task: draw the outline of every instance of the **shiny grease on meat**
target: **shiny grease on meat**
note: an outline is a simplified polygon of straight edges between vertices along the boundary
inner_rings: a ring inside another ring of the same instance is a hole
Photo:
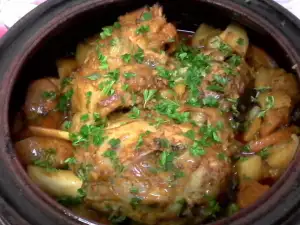
[[[298,145],[298,128],[290,123],[290,114],[298,99],[299,90],[294,76],[278,68],[274,60],[261,49],[250,44],[246,31],[238,24],[231,24],[223,31],[205,24],[201,25],[188,45],[181,37],[173,24],[168,23],[159,4],[122,15],[113,25],[102,28],[101,34],[78,44],[74,59],[61,59],[57,61],[59,79],[47,78],[35,81],[29,88],[23,112],[19,116],[13,129],[16,150],[29,175],[37,185],[60,202],[83,215],[103,223],[121,223],[130,220],[143,224],[193,224],[230,215],[252,204],[269,189],[268,179],[276,180],[292,160]],[[248,107],[241,108],[241,100],[247,88],[255,90]],[[95,215],[96,210],[101,216]]]

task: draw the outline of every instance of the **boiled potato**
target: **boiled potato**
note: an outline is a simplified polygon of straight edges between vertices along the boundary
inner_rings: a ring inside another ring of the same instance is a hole
[[[289,95],[282,91],[272,91],[270,92],[264,92],[259,95],[257,101],[258,99],[258,102],[263,109],[266,109],[268,104],[267,98],[269,97],[273,97],[274,99],[274,104],[272,105],[272,109],[275,109],[287,107],[287,108],[291,107],[291,99]]]
[[[281,91],[290,96],[293,100],[297,100],[299,97],[297,96],[299,92],[298,82],[293,74],[289,74],[287,73],[282,69],[275,69],[261,68],[256,72],[255,77],[255,88],[263,88],[268,87],[272,88],[272,91]]]
[[[70,59],[66,58],[64,59],[59,59],[56,63],[58,71],[58,72],[60,79],[62,79],[66,77],[69,77],[73,71],[77,69],[78,65],[77,61],[74,59]]]
[[[268,191],[270,187],[266,185],[263,185],[253,180],[244,180],[239,186],[239,191],[237,197],[237,202],[240,208],[246,208],[250,206],[256,202],[260,197]]]
[[[91,49],[91,46],[87,44],[83,44],[81,43],[77,45],[75,58],[76,58],[77,63],[80,65],[84,64],[84,62],[86,59],[88,54]]]
[[[233,49],[233,51],[237,53],[242,56],[244,56],[247,52],[249,41],[247,33],[244,28],[237,24],[230,24],[226,29],[226,30],[221,33],[220,38]]]
[[[292,160],[299,144],[299,139],[296,135],[292,135],[292,137],[290,141],[284,142],[285,143],[275,145],[269,150],[270,154],[266,160],[269,165],[273,168],[278,168],[283,169],[287,168],[289,164]]]
[[[195,33],[192,40],[192,46],[195,47],[200,47],[206,45],[207,42],[209,38],[216,36],[218,36],[221,32],[221,30],[215,28],[204,23],[202,24],[201,24]]]
[[[65,165],[64,161],[73,155],[73,148],[70,142],[58,139],[47,137],[30,137],[20,141],[15,144],[15,148],[21,162],[25,165],[33,164],[37,160],[46,161],[50,164],[55,168],[60,168]]]
[[[262,176],[262,171],[263,165],[261,157],[256,155],[254,155],[249,157],[248,158],[248,159],[244,161],[238,161],[236,165],[236,167],[239,177],[241,181],[245,179],[250,179],[258,181]]]
[[[264,50],[253,45],[250,45],[246,56],[247,61],[251,67],[253,67],[256,69],[258,69],[262,67],[269,68],[273,68],[277,67],[277,65],[276,63]]]
[[[24,112],[29,125],[35,125],[47,127],[52,128],[57,128],[62,121],[62,114],[55,110],[58,103],[59,90],[55,83],[52,82],[53,79],[44,78],[35,81],[29,86],[24,106]]]
[[[284,108],[275,109],[271,109],[267,111],[265,117],[264,115],[264,120],[260,128],[260,135],[261,137],[265,137],[269,135],[273,132],[278,128],[283,125],[284,125],[288,124],[289,120],[289,116],[290,110],[288,107],[284,107]]]
[[[59,197],[68,196],[75,197],[78,195],[77,191],[82,185],[82,181],[71,171],[64,170],[60,170],[49,172],[46,169],[35,166],[28,165],[27,170],[29,176],[33,181],[36,184],[44,191],[50,195],[55,197]]]
[[[263,119],[256,117],[258,118],[256,118],[251,122],[249,127],[245,133],[244,133],[243,137],[244,141],[248,142],[252,140],[259,131],[261,126],[262,120]]]

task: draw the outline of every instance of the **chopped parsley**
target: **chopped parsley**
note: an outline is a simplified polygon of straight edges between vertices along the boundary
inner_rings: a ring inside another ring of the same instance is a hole
[[[113,27],[113,28],[118,29],[122,28],[121,27],[121,26],[120,22],[114,22]]]
[[[219,105],[218,99],[212,96],[208,96],[208,97],[202,99],[202,103],[204,106],[217,108]]]
[[[241,46],[245,45],[245,40],[243,38],[239,38],[237,41],[237,44]]]
[[[114,149],[117,148],[118,148],[121,142],[120,139],[118,139],[112,138],[114,139],[110,139],[108,143],[112,146],[110,147]]]
[[[144,108],[145,108],[147,103],[153,98],[154,98],[155,94],[156,94],[157,90],[153,89],[148,90],[147,88],[146,91],[145,89],[143,93],[144,99]]]
[[[192,140],[195,140],[196,134],[194,130],[190,130],[185,133],[184,134],[185,137],[187,137]]]
[[[121,56],[122,60],[126,63],[130,63],[131,59],[131,54],[127,53]]]
[[[163,151],[160,156],[160,158],[159,163],[161,168],[165,171],[172,171],[174,169],[173,160],[175,159],[176,153],[171,151]]]
[[[136,74],[131,72],[126,72],[125,74],[124,72],[124,77],[127,79],[129,79],[136,76]]]
[[[80,180],[81,179],[84,183],[85,182],[88,180],[90,171],[92,170],[93,166],[90,164],[85,164],[87,165],[81,164],[79,168],[76,172],[76,174]]]
[[[70,133],[70,139],[74,147],[75,146],[81,146],[88,147],[91,143],[95,145],[96,146],[101,146],[106,138],[104,135],[104,131],[103,127],[91,125],[88,125],[86,124],[81,127],[79,132],[77,133]]]
[[[111,46],[115,46],[118,45],[119,41],[120,42],[119,38],[115,37],[116,38],[111,39],[110,44]]]
[[[136,209],[138,205],[140,205],[142,201],[142,199],[136,196],[132,198],[131,199],[130,203],[133,209]]]
[[[68,164],[73,165],[77,163],[77,161],[75,157],[70,157],[66,159],[65,159],[64,163]]]
[[[63,90],[66,86],[70,85],[73,79],[74,78],[68,77],[66,77],[62,79],[61,83],[61,87]]]
[[[98,80],[101,76],[99,75],[101,74],[95,73],[92,74],[85,77],[88,79],[94,81]]]
[[[275,101],[275,100],[273,96],[267,96],[265,100],[266,104],[266,108],[260,112],[259,112],[257,116],[260,118],[263,118],[267,112],[268,111],[274,107]]]
[[[175,55],[177,59],[181,62],[182,66],[182,67],[187,68],[187,69],[184,75],[185,84],[187,85],[189,93],[187,101],[187,103],[193,106],[199,106],[201,105],[199,92],[199,87],[201,84],[204,77],[210,72],[211,68],[211,61],[210,57],[203,54],[190,47],[183,45],[182,45],[176,53]]]
[[[141,147],[144,143],[144,142],[143,138],[151,133],[150,131],[146,131],[146,132],[140,134],[135,148],[137,150],[141,148]]]
[[[74,93],[73,89],[68,90],[65,94],[64,94],[59,97],[59,101],[57,107],[58,110],[62,112],[66,112],[68,110],[71,99]]]
[[[78,193],[76,197],[67,196],[59,197],[57,200],[59,203],[67,207],[81,204],[83,201],[84,197],[86,197],[86,192],[81,188],[77,190],[77,194]]]
[[[108,66],[107,56],[103,55],[99,50],[98,52],[98,59],[100,63],[100,69],[106,70],[107,68],[108,70],[109,64]]]
[[[103,26],[102,31],[100,34],[101,39],[104,39],[108,37],[112,36],[113,31],[113,27],[111,26],[106,26],[108,27],[104,27]]]
[[[33,161],[33,164],[36,166],[46,169],[46,171],[51,172],[56,171],[56,170],[53,166],[56,160],[56,149],[50,148],[49,149],[45,149],[41,158]]]
[[[148,25],[142,25],[136,29],[136,33],[137,35],[144,34],[150,31],[150,26]]]
[[[114,88],[113,90],[113,85],[117,82],[114,80],[107,80],[105,81],[100,83],[98,87],[99,87],[99,88],[104,94],[108,96],[112,96],[115,92]]]
[[[241,56],[233,54],[228,60],[229,65],[236,67],[240,65],[241,64],[241,60],[242,60]]]
[[[224,153],[221,152],[220,154],[219,152],[217,156],[219,160],[226,161],[228,160],[228,156]]]
[[[178,110],[180,106],[178,103],[168,99],[163,99],[165,100],[161,100],[155,107],[156,111],[161,114],[167,116],[175,121],[175,122],[180,123],[188,122],[190,118],[190,113],[188,112],[183,112],[181,113],[176,110]]]
[[[65,130],[69,130],[72,126],[72,122],[70,121],[65,121],[63,124],[64,131]]]
[[[138,48],[138,51],[134,54],[134,58],[136,61],[137,62],[140,64],[143,63],[145,55],[144,57],[144,50],[142,48]]]
[[[263,160],[267,159],[270,154],[270,150],[269,152],[270,147],[265,147],[267,148],[263,148],[258,154]]]
[[[86,91],[86,95],[85,93],[87,104],[86,102],[86,107],[88,107],[91,101],[92,93],[93,92],[89,91],[87,93]]]
[[[130,189],[130,193],[134,194],[138,194],[139,193],[139,189],[137,187],[133,187]]]
[[[218,202],[214,198],[207,195],[205,195],[205,199],[206,197],[208,201],[208,203],[206,207],[203,212],[204,212],[205,215],[213,218],[216,218],[216,214],[220,212],[221,208]]]
[[[141,19],[144,21],[148,21],[152,19],[152,13],[150,12],[144,12],[142,15]]]
[[[120,173],[123,172],[124,168],[124,167],[121,163],[117,155],[117,153],[115,149],[110,149],[106,150],[103,154],[103,156],[110,159],[115,170]]]
[[[138,119],[140,116],[140,111],[137,107],[133,107],[133,110],[132,108],[130,115],[129,113],[129,118],[134,119]]]
[[[85,122],[88,121],[89,117],[89,114],[83,114],[82,116],[81,114],[80,120],[81,122]]]
[[[42,93],[42,97],[47,100],[52,100],[56,98],[56,92],[54,91],[45,91]]]

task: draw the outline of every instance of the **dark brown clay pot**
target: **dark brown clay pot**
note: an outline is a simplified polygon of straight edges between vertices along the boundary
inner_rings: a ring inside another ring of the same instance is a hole
[[[56,76],[55,59],[73,51],[77,42],[90,35],[100,30],[102,26],[110,24],[120,15],[146,4],[150,5],[156,2],[155,0],[50,0],[39,6],[14,26],[0,42],[0,76],[1,80],[0,99],[1,104],[0,119],[1,128],[0,133],[0,194],[4,198],[0,200],[0,214],[3,219],[0,224],[11,225],[57,225],[94,224],[91,222],[77,217],[53,200],[32,184],[16,157],[10,135],[10,123],[14,114],[23,102],[28,83],[34,79],[45,76]],[[270,0],[172,0],[157,1],[163,4],[168,20],[177,24],[178,28],[188,30],[195,30],[201,22],[207,22],[220,27],[224,27],[233,19],[248,28],[251,41],[266,49],[286,70],[291,71],[292,66],[300,62],[300,43],[297,39],[300,35],[300,23],[296,18],[281,7]],[[232,217],[218,221],[214,224],[251,225],[298,224],[297,209],[300,205],[300,150],[290,167],[266,195],[255,204]],[[300,67],[297,67],[293,72],[300,78]]]

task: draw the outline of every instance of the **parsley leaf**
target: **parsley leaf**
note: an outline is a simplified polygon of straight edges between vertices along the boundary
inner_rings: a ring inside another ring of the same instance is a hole
[[[152,19],[152,13],[150,12],[146,12],[144,13],[143,13],[141,18],[142,18],[143,21],[147,21]]]
[[[86,76],[86,78],[93,81],[97,80],[101,77],[100,74],[96,73],[93,73],[93,74]]]
[[[143,63],[144,59],[144,50],[142,48],[138,48],[138,50],[134,55],[135,60],[140,64]]]
[[[127,79],[129,79],[136,76],[136,74],[135,73],[127,72],[125,74],[124,72],[124,77]]]
[[[218,99],[212,96],[208,96],[208,97],[202,99],[202,102],[204,106],[212,107],[217,108],[219,105]]]
[[[36,166],[46,169],[46,171],[51,172],[56,171],[56,170],[53,166],[56,160],[56,153],[57,155],[56,149],[50,148],[45,150],[44,151],[44,152],[40,159],[34,160],[33,163]]]
[[[146,91],[145,89],[143,93],[144,99],[144,109],[146,106],[147,102],[149,102],[153,97],[154,99],[155,93],[156,95],[157,90],[153,89],[148,90],[147,88]]]
[[[176,154],[175,152],[163,151],[160,156],[160,158],[159,163],[161,167],[164,171],[170,171],[174,168],[173,161],[175,158]]]
[[[130,115],[129,113],[129,118],[134,119],[136,119],[140,117],[140,111],[137,107],[133,107],[133,110],[132,108]]]
[[[127,53],[121,56],[122,60],[126,63],[130,63],[131,59],[131,54]]]
[[[273,96],[267,96],[265,100],[266,104],[266,108],[260,112],[259,112],[257,116],[260,118],[263,118],[267,112],[269,110],[273,108],[275,103],[275,100]]]
[[[164,115],[165,115],[174,120],[175,122],[180,123],[188,122],[190,117],[190,113],[188,112],[179,113],[178,111],[177,111],[180,105],[177,103],[168,99],[163,99],[165,100],[160,101],[160,103],[155,106],[156,111],[161,114]]]
[[[141,26],[136,29],[136,33],[137,35],[142,34],[144,34],[150,31],[150,26],[148,25],[143,25]]]
[[[101,39],[104,39],[108,37],[112,36],[113,31],[113,27],[111,26],[106,26],[108,27],[103,27],[102,30],[103,30],[100,34]]]
[[[73,89],[71,89],[64,94],[60,96],[59,101],[57,107],[58,110],[62,112],[66,112],[68,110],[71,99],[74,93]]]
[[[77,163],[77,161],[75,157],[70,157],[66,159],[65,159],[64,163],[65,163],[73,165]]]
[[[43,98],[48,100],[52,100],[56,98],[56,92],[54,91],[44,91],[42,94],[42,96]]]
[[[237,45],[238,43],[241,47],[242,46],[245,44],[245,40],[243,38],[239,38],[237,41]]]
[[[122,140],[118,139],[112,138],[114,139],[110,139],[108,143],[111,145],[111,148],[115,148],[114,149],[118,147],[120,145],[121,141]]]
[[[85,122],[88,121],[89,117],[89,114],[83,114],[83,116],[82,114],[80,118],[81,122]]]
[[[112,149],[110,149],[106,151],[103,154],[103,156],[110,159],[112,163],[115,170],[120,173],[124,170],[124,166],[121,164],[116,151]]]
[[[137,197],[133,197],[130,202],[131,205],[133,209],[136,209],[139,204],[141,204],[142,200],[141,198]]]

